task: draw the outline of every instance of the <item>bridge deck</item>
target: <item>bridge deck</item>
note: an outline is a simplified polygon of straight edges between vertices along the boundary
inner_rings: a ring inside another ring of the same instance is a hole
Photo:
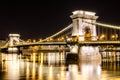
[[[116,45],[120,46],[120,41],[79,41],[78,44],[81,45]]]
[[[27,43],[15,45],[12,47],[19,47],[24,46],[28,46],[41,45],[66,45],[66,42],[36,42],[32,43]]]
[[[73,43],[75,44],[84,45],[98,46],[103,45],[113,45],[120,46],[120,41],[80,41],[75,43],[73,42],[68,43],[66,42],[40,42],[30,43],[26,43],[18,44],[11,47],[17,47],[28,46],[41,45],[65,45]],[[5,48],[6,48],[6,47],[5,46]],[[1,47],[1,49],[2,49],[2,48]]]

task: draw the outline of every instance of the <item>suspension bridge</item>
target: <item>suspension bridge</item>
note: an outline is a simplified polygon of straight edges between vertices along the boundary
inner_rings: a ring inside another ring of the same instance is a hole
[[[100,23],[96,20],[100,17],[96,16],[96,13],[94,12],[87,11],[81,10],[78,10],[74,11],[72,15],[69,17],[72,19],[72,23],[67,26],[63,29],[52,35],[40,41],[34,42],[27,42],[23,40],[20,39],[20,35],[18,34],[9,34],[9,38],[10,38],[8,42],[3,46],[0,47],[1,50],[6,48],[13,47],[21,47],[26,46],[43,45],[69,45],[73,44],[76,45],[76,44],[81,46],[82,45],[97,46],[104,45],[108,45],[119,46],[120,42],[120,27],[118,26],[108,24]]]

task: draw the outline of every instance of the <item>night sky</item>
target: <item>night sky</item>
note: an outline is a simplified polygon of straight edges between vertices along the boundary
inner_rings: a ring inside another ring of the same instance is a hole
[[[72,21],[70,17],[71,14],[72,16],[72,11],[79,10],[84,10],[96,12],[96,15],[99,16],[98,20],[96,21],[109,24],[120,25],[120,5],[118,1],[117,3],[117,0],[95,0],[73,0],[54,0],[56,1],[49,0],[45,1],[47,2],[42,2],[42,0],[36,1],[17,1],[19,0],[13,1],[9,0],[9,1],[0,2],[0,39],[4,39],[8,38],[8,34],[11,33],[17,33],[21,35],[21,39],[25,39],[24,40],[31,38],[29,39],[35,39],[44,38],[53,34],[62,29],[66,26],[70,24]]]

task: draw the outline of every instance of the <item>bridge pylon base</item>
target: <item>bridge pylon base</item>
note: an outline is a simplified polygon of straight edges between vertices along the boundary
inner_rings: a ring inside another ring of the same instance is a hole
[[[14,53],[18,52],[18,48],[16,47],[9,47],[8,50],[8,52],[13,53]]]
[[[96,46],[97,47],[93,46],[83,46],[79,47],[79,59],[85,61],[83,60],[88,60],[88,61],[92,60],[93,61],[97,61],[97,60],[101,61],[101,56],[99,52],[99,48]]]

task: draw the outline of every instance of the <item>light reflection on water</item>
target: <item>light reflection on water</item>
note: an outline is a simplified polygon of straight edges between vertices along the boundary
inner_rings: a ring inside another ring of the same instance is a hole
[[[35,80],[119,80],[120,78],[120,66],[114,63],[104,63],[100,64],[97,62],[92,62],[88,61],[84,62],[81,62],[77,64],[71,64],[67,66],[65,66],[65,56],[64,52],[52,52],[46,53],[40,52],[42,53],[33,53],[29,55],[26,56],[14,54],[3,54],[5,53],[0,54],[0,80]]]

